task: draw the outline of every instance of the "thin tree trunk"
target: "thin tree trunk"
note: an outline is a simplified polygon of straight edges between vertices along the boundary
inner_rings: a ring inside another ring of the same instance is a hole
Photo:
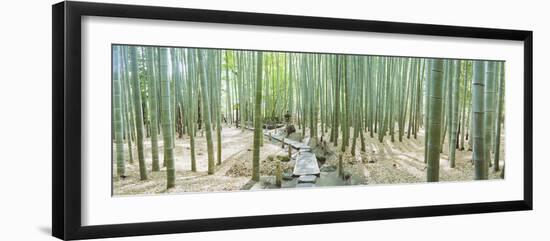
[[[492,139],[493,126],[495,122],[494,117],[495,110],[494,106],[495,102],[496,82],[496,70],[497,64],[493,61],[487,61],[486,66],[484,79],[485,83],[484,100],[484,106],[485,114],[483,122],[484,122],[485,143],[484,152],[484,158],[489,165],[492,165],[491,160],[492,143]]]
[[[138,156],[140,176],[140,180],[147,180],[147,174],[146,170],[145,161],[143,139],[143,118],[142,105],[138,72],[136,47],[129,47],[130,75],[131,78],[130,81],[132,84],[132,89],[134,100],[134,110],[136,126],[137,138]]]
[[[484,109],[484,94],[485,84],[483,76],[487,65],[486,61],[474,61],[473,71],[472,100],[472,110],[473,118],[472,122],[473,148],[473,160],[475,167],[475,180],[483,180],[488,178],[487,171],[487,161],[485,158],[484,160],[485,154],[484,146],[485,148],[484,127],[483,122],[485,114]]]
[[[252,180],[256,181],[260,181],[260,144],[262,136],[262,117],[261,113],[262,91],[262,63],[263,59],[261,50],[257,52],[256,67],[256,78],[255,99],[254,122],[254,132],[253,155],[252,162],[253,166],[252,171]]]
[[[153,61],[153,50],[151,47],[147,47],[145,51],[146,51],[147,59],[146,64],[148,71],[149,97],[148,100],[150,109],[149,113],[151,122],[150,126],[151,130],[152,167],[152,171],[159,171],[160,169],[159,163],[158,142],[158,120],[157,115],[158,111],[157,100],[157,79],[156,81],[155,76]]]
[[[464,150],[465,141],[466,125],[466,114],[467,94],[468,86],[467,88],[468,78],[468,65],[469,67],[468,63],[464,64],[463,87],[462,115],[460,136],[461,134],[460,141],[460,150]]]
[[[209,94],[209,87],[208,89],[209,82],[214,80],[209,79],[208,70],[207,72],[208,63],[210,59],[206,60],[204,55],[207,55],[206,51],[211,51],[209,50],[198,50],[198,58],[199,64],[198,66],[201,71],[200,78],[200,89],[202,97],[203,120],[205,125],[206,137],[207,141],[208,163],[208,175],[214,174],[214,165],[215,167],[214,159],[212,134],[211,115],[211,108]]]
[[[442,109],[443,78],[443,60],[439,59],[432,59],[433,62],[431,70],[432,72],[430,84],[430,103],[429,126],[430,132],[428,147],[428,156],[427,160],[428,164],[427,173],[427,182],[435,182],[439,181],[439,168],[440,148]]]
[[[172,112],[172,107],[171,95],[172,95],[170,86],[168,66],[169,60],[169,52],[168,48],[160,48],[160,57],[159,55],[160,63],[160,72],[161,94],[161,108],[162,128],[164,152],[164,160],[166,165],[167,189],[171,188],[175,186],[175,164],[173,139],[174,133],[174,129],[173,131],[174,124]]]
[[[115,143],[116,172],[118,177],[124,177],[125,173],[125,169],[123,139],[123,119],[121,90],[120,77],[121,79],[120,52],[120,46],[113,46],[113,54],[112,58],[113,62],[113,116],[113,127],[114,131]]]
[[[430,122],[429,115],[430,117],[431,107],[430,95],[431,93],[431,84],[433,77],[433,72],[432,70],[433,66],[433,61],[431,60],[426,60],[427,62],[427,77],[425,83],[425,89],[426,87],[425,96],[425,113],[424,115],[425,119],[424,123],[425,133],[424,160],[425,163],[428,163],[428,153],[429,147],[428,143],[430,142],[430,127],[429,129]]]
[[[452,80],[452,106],[451,126],[449,147],[450,163],[450,167],[453,168],[455,167],[456,157],[456,143],[457,139],[458,117],[458,109],[459,105],[458,104],[459,98],[460,64],[460,60],[453,60],[452,64],[453,66],[451,81]]]
[[[195,66],[196,61],[195,56],[195,49],[189,49],[188,52],[188,73],[187,71],[188,77],[187,85],[188,87],[187,99],[188,103],[188,117],[187,115],[188,121],[187,120],[188,127],[188,131],[190,139],[191,170],[193,172],[197,171],[196,166],[195,140],[195,121],[194,117],[195,111],[195,85],[197,77],[197,74]]]
[[[504,63],[499,63],[498,66],[500,74],[499,73],[499,77],[498,98],[499,98],[498,103],[496,122],[495,121],[496,129],[494,152],[495,157],[494,158],[493,171],[495,172],[499,171],[500,149],[500,142],[501,128],[503,116],[504,96],[504,83],[505,79],[504,68]],[[504,168],[503,171],[504,173]]]

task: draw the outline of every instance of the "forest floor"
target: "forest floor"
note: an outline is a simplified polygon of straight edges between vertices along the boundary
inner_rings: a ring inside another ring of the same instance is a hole
[[[140,180],[136,151],[134,149],[134,163],[126,163],[126,178],[123,179],[113,176],[113,195],[125,195],[167,193],[227,191],[239,190],[251,180],[251,173],[253,132],[230,127],[222,128],[222,165],[216,165],[215,174],[208,176],[208,160],[205,136],[198,135],[195,140],[196,166],[197,172],[191,172],[191,163],[189,137],[176,138],[175,149],[176,183],[175,188],[166,191],[166,168],[162,167],[163,157],[162,151],[163,141],[159,139],[159,156],[161,167],[160,172],[151,172],[152,164],[151,143],[149,138],[144,143],[146,164],[148,171],[148,180],[144,181]],[[265,141],[260,150],[260,160],[266,160],[267,156],[281,152],[281,146]],[[261,174],[272,174],[269,169],[274,170],[273,166],[262,165]],[[128,161],[127,145],[125,143],[125,157]],[[217,149],[217,144],[214,140],[214,154]],[[113,165],[113,170],[116,170],[116,165]]]
[[[183,139],[177,138],[175,143],[176,183],[175,187],[166,191],[166,168],[162,167],[159,172],[151,172],[152,161],[150,138],[145,141],[145,155],[148,172],[148,180],[140,182],[137,154],[134,149],[134,162],[126,164],[126,178],[122,179],[113,175],[113,195],[126,195],[172,193],[195,192],[231,191],[247,189],[262,189],[277,188],[274,183],[275,167],[279,157],[288,155],[288,151],[277,141],[264,137],[264,144],[260,150],[260,167],[261,181],[257,183],[251,181],[253,131],[226,127],[222,131],[222,164],[216,166],[215,174],[207,175],[207,154],[205,137],[198,134],[196,140],[196,156],[197,172],[191,172],[189,139],[186,135]],[[343,156],[343,165],[347,178],[343,180],[337,176],[338,156],[341,152],[341,146],[334,147],[332,143],[327,143],[325,152],[326,160],[319,163],[321,174],[317,181],[315,186],[361,185],[411,183],[425,182],[427,166],[424,162],[424,133],[422,129],[418,134],[417,139],[404,137],[400,143],[396,134],[394,143],[387,135],[381,144],[376,135],[372,138],[365,132],[365,152],[360,152],[360,139],[357,139],[355,156],[351,155],[349,146]],[[469,181],[473,179],[474,167],[471,161],[472,151],[456,151],[456,168],[449,168],[446,143],[440,158],[440,181]],[[283,173],[291,174],[294,164],[294,159],[287,162],[281,162]],[[296,188],[297,182],[296,178],[283,179],[282,188]],[[491,168],[488,179],[500,179],[500,172],[494,173]],[[159,156],[161,167],[163,158],[162,149],[163,142],[159,139]],[[505,154],[501,151],[501,171]],[[126,161],[129,153],[125,148]],[[214,151],[218,149],[214,140]],[[113,162],[113,172],[117,165]],[[500,149],[504,150],[503,144]]]

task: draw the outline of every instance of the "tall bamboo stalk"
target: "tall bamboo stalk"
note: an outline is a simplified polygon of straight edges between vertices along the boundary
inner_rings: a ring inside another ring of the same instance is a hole
[[[125,175],[125,169],[123,139],[123,133],[122,102],[120,78],[121,78],[120,53],[120,46],[113,46],[113,57],[112,55],[113,63],[113,108],[113,125],[115,141],[116,159],[116,166],[117,176],[122,177]]]
[[[175,169],[174,146],[173,139],[174,141],[174,124],[172,112],[173,108],[171,98],[172,93],[171,92],[168,66],[170,58],[168,48],[159,48],[160,69],[161,101],[162,135],[163,133],[164,161],[166,165],[167,188],[171,188],[175,186]]]
[[[145,163],[144,149],[143,138],[143,119],[142,104],[140,87],[140,83],[137,64],[137,55],[136,51],[137,47],[128,47],[129,51],[130,81],[132,85],[132,92],[134,103],[134,109],[136,128],[137,138],[138,156],[140,176],[140,180],[147,180],[147,173]]]
[[[472,98],[472,113],[473,117],[472,122],[472,130],[473,160],[475,167],[475,179],[478,180],[488,179],[487,170],[488,166],[487,161],[485,158],[485,147],[484,124],[483,122],[485,114],[484,103],[484,88],[485,90],[484,73],[488,65],[486,61],[474,61],[473,71]]]
[[[253,143],[252,174],[252,180],[256,181],[260,181],[260,164],[259,160],[260,156],[260,144],[262,136],[262,117],[261,113],[262,91],[262,77],[263,79],[262,65],[263,59],[261,51],[258,51],[256,59],[256,77],[255,96],[254,119],[254,139]]]
[[[147,47],[145,51],[147,56],[146,61],[148,81],[149,97],[148,99],[150,110],[149,114],[151,123],[150,126],[151,131],[152,167],[152,171],[159,171],[160,169],[159,163],[158,144],[158,120],[157,115],[158,111],[157,98],[157,81],[155,75],[153,60],[153,50],[151,47]]]
[[[431,72],[432,70],[430,85],[430,100],[429,127],[428,152],[428,156],[427,160],[428,164],[427,173],[427,182],[435,182],[439,181],[439,166],[440,148],[442,109],[443,79],[444,73],[443,60],[439,59],[434,59],[432,60]]]
[[[498,66],[499,71],[498,100],[497,114],[495,122],[496,130],[495,138],[494,153],[494,158],[493,171],[495,172],[499,171],[500,151],[500,142],[501,128],[503,116],[504,96],[504,83],[505,79],[504,70],[504,63],[499,63]]]
[[[209,77],[207,69],[209,62],[210,58],[205,59],[206,52],[210,50],[198,50],[198,57],[200,73],[200,88],[202,100],[202,107],[204,118],[205,129],[207,142],[208,162],[208,174],[214,174],[215,170],[214,169],[215,164],[214,159],[212,134],[211,115],[211,109],[209,93],[209,81]]]

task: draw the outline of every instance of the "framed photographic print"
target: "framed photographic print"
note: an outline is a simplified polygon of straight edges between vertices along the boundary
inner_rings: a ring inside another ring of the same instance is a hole
[[[528,31],[238,12],[80,2],[69,2],[53,4],[53,235],[62,239],[78,239],[344,222],[523,210],[532,210],[532,32]]]

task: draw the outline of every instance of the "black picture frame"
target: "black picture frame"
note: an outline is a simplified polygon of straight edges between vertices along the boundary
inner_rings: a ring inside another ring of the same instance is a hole
[[[191,9],[82,2],[61,2],[52,6],[52,60],[53,64],[52,77],[52,174],[52,230],[53,236],[63,239],[82,239],[207,231],[252,228],[359,221],[451,215],[526,210],[532,210],[533,199],[532,178],[532,103],[533,31],[528,31],[406,23],[317,17]],[[125,224],[81,226],[81,143],[83,137],[81,131],[81,56],[81,20],[82,16],[94,16],[220,23],[307,28],[333,30],[344,30],[434,36],[443,36],[522,41],[524,45],[524,160],[523,199],[495,202],[471,203],[409,207],[289,214],[156,222],[140,222]]]

